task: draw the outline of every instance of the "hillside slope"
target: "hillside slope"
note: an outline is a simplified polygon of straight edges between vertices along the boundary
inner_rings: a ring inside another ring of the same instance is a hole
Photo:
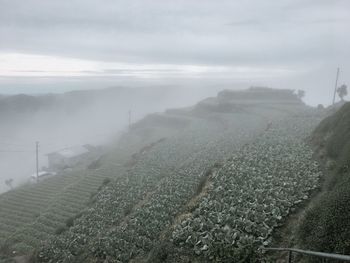
[[[96,193],[106,180],[109,180],[118,175],[118,173],[112,173],[106,168],[95,170],[91,170],[82,168],[78,168],[70,172],[64,172],[58,175],[33,184],[28,184],[8,192],[0,196],[0,255],[11,255],[24,254],[30,252],[35,248],[41,245],[42,241],[53,235],[66,227],[70,220],[78,215],[87,205],[90,199],[91,195]],[[118,156],[120,162],[124,162],[127,160]]]
[[[337,112],[323,120],[315,130],[312,135],[311,140],[316,149],[319,157],[325,165],[324,168],[326,176],[322,195],[311,208],[307,211],[300,227],[299,232],[301,243],[305,248],[328,252],[346,254],[350,254],[350,209],[349,205],[350,201],[350,112],[350,103],[346,103]]]
[[[98,261],[117,262],[163,261],[169,254],[182,255],[188,253],[189,258],[208,259],[226,259],[232,255],[244,258],[261,245],[268,244],[271,231],[288,213],[290,208],[308,197],[308,192],[316,186],[319,175],[318,166],[310,160],[312,151],[301,141],[318,122],[313,110],[305,106],[291,91],[263,90],[264,97],[255,96],[262,91],[251,89],[244,92],[226,92],[225,96],[219,95],[215,98],[209,98],[192,107],[149,116],[139,123],[135,124],[125,138],[164,138],[147,150],[134,155],[128,170],[102,189],[92,200],[92,205],[78,218],[68,230],[51,238],[37,253],[35,260],[45,262],[94,262]],[[247,199],[252,206],[256,197],[249,189],[253,189],[266,177],[270,180],[262,194],[270,197],[261,199],[261,210],[264,214],[250,214]],[[237,245],[227,251],[227,244],[222,247],[219,242],[197,243],[204,237],[219,236],[227,232],[227,242],[232,243],[234,238]],[[169,244],[171,248],[165,255],[159,255],[156,248],[160,239]],[[197,229],[198,233],[197,240],[191,240],[192,234],[187,235],[189,229],[194,229],[198,227],[206,227],[208,235],[201,236],[204,229]],[[254,216],[260,217],[262,226],[257,230],[253,224],[246,225],[247,221],[254,222]],[[241,204],[233,205],[230,200],[231,193],[233,198],[241,195]],[[212,221],[197,221],[195,212],[204,215]],[[222,166],[219,178],[213,174],[213,169]],[[224,215],[223,210],[227,206],[232,206],[232,213]],[[241,218],[241,225],[232,225],[235,217]],[[171,229],[183,229],[185,234],[175,234]],[[283,184],[287,190],[274,191]],[[188,210],[189,204],[194,208],[198,207],[203,209]],[[278,204],[275,208],[267,205],[272,202]],[[249,245],[254,250],[242,249],[242,244],[246,249]],[[254,177],[264,171],[263,177]],[[279,160],[279,165],[273,164],[275,160]],[[240,186],[241,179],[247,183]],[[222,200],[224,204],[217,204],[218,200]],[[113,153],[108,158],[113,161]],[[231,157],[231,162],[224,161]],[[207,213],[214,213],[212,218]],[[220,192],[226,196],[219,197]],[[205,208],[205,203],[210,205]]]
[[[39,160],[40,167],[47,166],[47,158],[45,154],[70,146],[89,144],[96,145],[108,143],[116,138],[120,132],[124,131],[128,125],[128,112],[131,111],[131,122],[135,122],[150,113],[163,111],[168,107],[180,107],[194,104],[205,95],[213,92],[206,91],[189,93],[184,88],[175,90],[168,87],[129,88],[124,87],[115,87],[103,89],[68,92],[63,94],[31,95],[24,95],[0,96],[0,193],[7,191],[9,187],[5,185],[4,180],[13,179],[13,186],[18,186],[27,181],[29,176],[35,172],[35,142],[40,141]],[[21,160],[20,165],[17,160]]]

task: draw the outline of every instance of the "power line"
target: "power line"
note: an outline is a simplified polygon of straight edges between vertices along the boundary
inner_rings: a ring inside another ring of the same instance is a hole
[[[21,144],[9,142],[0,142],[0,144],[5,145],[9,145],[21,147],[27,147],[30,145],[26,144]]]
[[[0,150],[1,153],[26,153],[24,152],[30,153],[28,152],[33,153],[34,151],[33,150],[31,151],[27,150],[29,151],[14,150]]]

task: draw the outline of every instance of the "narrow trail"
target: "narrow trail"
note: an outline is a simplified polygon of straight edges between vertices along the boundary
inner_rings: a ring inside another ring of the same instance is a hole
[[[297,234],[298,229],[301,221],[305,215],[305,212],[310,209],[322,194],[322,190],[318,189],[310,196],[310,198],[306,200],[297,207],[293,213],[291,213],[281,227],[275,229],[273,236],[274,242],[271,243],[270,247],[278,247],[295,248],[293,247],[299,248],[299,244]],[[269,252],[267,254],[269,258],[275,260],[272,262],[281,263],[288,263],[288,252]],[[292,262],[301,262],[299,261],[295,261],[296,259]]]
[[[313,190],[309,198],[296,206],[294,211],[288,216],[282,226],[278,228],[276,228],[272,236],[273,240],[270,246],[273,247],[300,248],[299,242],[297,234],[299,226],[305,215],[306,211],[313,207],[326,190],[328,174],[324,164],[324,160],[322,160],[315,154],[314,158],[319,164],[322,169],[322,176],[319,182],[319,187]],[[288,263],[288,252],[268,252],[267,254],[270,259],[277,263]],[[305,262],[300,255],[295,255],[293,258],[294,262]]]
[[[169,232],[169,230],[173,229],[175,225],[180,223],[182,220],[191,215],[191,211],[197,204],[200,199],[207,194],[208,191],[211,187],[210,177],[214,174],[212,171],[211,173],[205,176],[205,179],[202,187],[200,192],[194,195],[183,207],[180,211],[175,217],[171,225],[160,233],[159,237],[160,241],[165,240],[167,232]]]

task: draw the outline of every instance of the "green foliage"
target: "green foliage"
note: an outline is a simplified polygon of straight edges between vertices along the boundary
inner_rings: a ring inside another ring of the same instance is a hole
[[[337,89],[338,96],[341,98],[342,101],[344,99],[342,98],[348,94],[347,90],[347,86],[344,84],[339,87]]]
[[[210,179],[210,187],[205,195],[201,197],[193,212],[174,227],[172,238],[177,246],[191,248],[196,255],[215,262],[229,262],[233,259],[237,262],[260,262],[257,251],[259,247],[269,245],[271,232],[282,223],[283,218],[287,216],[293,207],[308,198],[310,191],[317,187],[320,171],[316,162],[312,160],[312,150],[302,141],[310,121],[300,117],[295,119],[291,118],[274,124],[274,128],[262,135],[255,141],[244,146],[228,160],[223,165]]]
[[[75,218],[71,217],[67,219],[65,223],[66,223],[66,225],[68,228],[73,226],[74,224],[74,219]]]
[[[350,182],[348,181],[342,185],[338,185],[332,190],[328,192],[320,199],[318,203],[307,212],[299,230],[299,234],[304,247],[318,251],[338,253],[346,254],[350,254],[350,206],[349,208],[350,200]]]
[[[336,113],[330,116],[323,120],[320,124],[315,130],[313,134],[313,142],[317,144],[324,144],[326,150],[329,157],[336,159],[341,159],[341,164],[345,164],[347,161],[350,165],[350,108],[350,101],[342,106]]]
[[[24,243],[20,243],[22,242],[18,243],[12,247],[12,250],[16,252],[16,253],[25,254],[31,253],[33,251],[33,247]]]
[[[29,250],[39,247],[43,241],[46,241],[50,236],[62,234],[67,229],[73,227],[75,220],[83,215],[82,211],[86,208],[91,192],[95,192],[103,182],[108,183],[106,172],[100,171],[97,175],[95,171],[83,174],[80,170],[68,174],[52,177],[42,181],[37,184],[27,185],[4,194],[0,198],[0,244],[5,243],[9,251],[18,251],[18,255],[27,254]]]
[[[346,254],[350,254],[350,171],[349,167],[350,163],[350,103],[346,103],[340,110],[333,115],[327,118],[318,126],[313,135],[313,140],[318,146],[321,145],[326,149],[327,157],[335,160],[336,164],[336,168],[329,172],[327,180],[326,191],[311,209],[307,211],[298,231],[301,243],[305,248],[320,251]]]
[[[153,248],[149,254],[147,261],[149,263],[160,263],[164,262],[168,259],[170,254],[172,250],[172,244],[168,242],[155,242]]]
[[[133,206],[131,205],[127,205],[126,207],[125,205],[124,211],[124,215],[127,216],[131,213]]]
[[[104,186],[110,183],[111,181],[111,179],[109,178],[105,178],[102,183],[103,186],[104,184]]]
[[[59,235],[66,231],[67,229],[67,227],[62,226],[58,227],[55,231],[55,234],[58,235]]]
[[[111,181],[111,179],[107,177],[106,179],[105,177],[102,183],[98,189],[97,188],[97,192],[101,191],[103,188],[104,187],[110,183]]]
[[[228,128],[223,130],[217,123],[202,119],[182,132],[155,146],[146,153],[141,155],[132,167],[128,168],[123,175],[109,183],[94,195],[94,200],[84,216],[74,221],[74,225],[67,231],[50,239],[41,249],[38,258],[42,262],[61,262],[69,258],[69,262],[105,261],[112,262],[125,262],[145,258],[150,254],[151,262],[164,262],[178,252],[180,256],[184,250],[189,258],[202,261],[233,262],[259,262],[258,248],[269,244],[269,238],[273,229],[278,226],[293,207],[308,197],[308,193],[317,186],[319,172],[317,164],[312,161],[312,151],[302,140],[313,127],[314,119],[301,116],[274,123],[274,128],[257,138],[257,131],[265,129],[266,123],[257,121],[254,117],[244,115],[240,122],[230,116],[225,119]],[[211,182],[203,193],[193,205],[192,215],[186,210],[194,195],[201,193],[208,178]],[[167,239],[163,239],[164,232]]]

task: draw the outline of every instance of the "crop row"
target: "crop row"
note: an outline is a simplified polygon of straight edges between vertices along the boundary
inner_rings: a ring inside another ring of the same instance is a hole
[[[293,207],[308,198],[310,191],[317,187],[320,171],[317,164],[312,159],[312,150],[302,141],[315,123],[311,118],[298,117],[274,124],[273,128],[266,132],[255,142],[246,146],[239,152],[235,154],[217,171],[210,178],[211,183],[209,189],[195,207],[193,212],[174,227],[170,241],[180,249],[190,249],[195,255],[211,261],[243,260],[252,259],[252,255],[256,252],[257,248],[269,244],[271,232],[275,229],[289,213]]]
[[[83,217],[76,221],[74,227],[62,235],[54,238],[41,252],[41,260],[56,262],[74,260],[82,260],[86,257],[108,258],[120,259],[123,263],[134,257],[148,252],[154,241],[158,238],[162,231],[170,225],[175,216],[193,195],[207,168],[236,150],[240,144],[250,139],[249,132],[251,128],[244,130],[236,127],[223,133],[221,128],[209,121],[200,121],[179,135],[168,139],[155,147],[142,157],[128,172],[98,194],[95,205]]]
[[[57,195],[55,199],[51,201],[51,205],[41,212],[41,214],[31,222],[23,226],[19,229],[7,239],[7,243],[12,244],[12,250],[21,253],[26,252],[41,245],[42,242],[46,240],[61,228],[64,228],[68,219],[73,218],[84,209],[92,193],[96,191],[103,181],[104,176],[94,175],[89,174],[82,179],[70,185]],[[88,180],[90,176],[94,176],[93,180]],[[89,183],[85,188],[85,182]]]
[[[25,186],[19,189],[8,193],[3,197],[0,206],[0,235],[2,244],[6,242],[6,247],[10,247],[10,250],[21,253],[25,253],[39,246],[59,229],[64,228],[68,219],[74,217],[82,211],[86,206],[92,193],[96,192],[106,177],[103,173],[95,173],[88,171],[83,173],[78,171],[68,175],[60,175],[44,180],[38,184]]]

